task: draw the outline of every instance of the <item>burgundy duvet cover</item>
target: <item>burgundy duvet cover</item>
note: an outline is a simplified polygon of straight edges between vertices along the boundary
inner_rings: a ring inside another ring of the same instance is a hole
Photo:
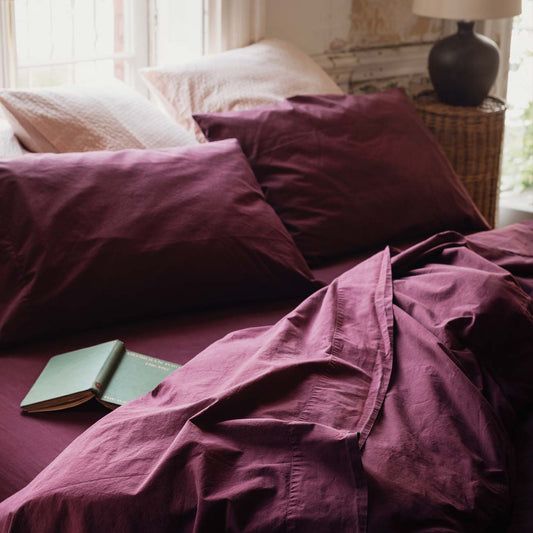
[[[232,331],[243,328],[272,325],[295,307],[303,298],[295,299],[239,304],[207,310],[201,310],[119,324],[66,335],[59,335],[52,339],[29,343],[15,347],[0,348],[0,502],[26,485],[80,434],[108,412],[102,405],[95,401],[64,411],[41,414],[37,416],[22,413],[19,404],[49,359],[54,355],[118,338],[124,341],[130,349],[165,359],[177,363],[184,364],[215,341]],[[371,253],[347,258],[313,270],[315,278],[326,284],[368,257]]]
[[[271,326],[239,330],[217,341],[168,378],[152,393],[109,414],[80,436],[26,487],[0,504],[0,529],[8,531],[429,531],[528,531],[533,525],[527,506],[531,495],[531,414],[533,399],[533,224],[528,223],[466,237],[451,232],[441,233],[391,258],[388,248],[351,269]]]

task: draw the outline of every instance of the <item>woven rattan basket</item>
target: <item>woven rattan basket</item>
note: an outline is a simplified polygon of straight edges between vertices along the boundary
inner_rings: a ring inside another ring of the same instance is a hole
[[[424,122],[437,138],[454,168],[474,201],[491,226],[494,226],[498,194],[505,109],[504,101],[489,96],[479,107],[467,107],[449,106],[438,101],[434,92],[425,92],[415,96],[415,105]]]

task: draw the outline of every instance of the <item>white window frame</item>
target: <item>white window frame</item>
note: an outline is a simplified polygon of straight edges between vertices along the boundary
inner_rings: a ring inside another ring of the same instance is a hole
[[[133,18],[133,41],[132,45],[133,49],[132,68],[134,73],[133,78],[134,87],[141,92],[148,94],[148,90],[146,86],[142,81],[138,73],[139,68],[150,66],[152,57],[151,51],[152,41],[152,33],[155,31],[154,26],[154,12],[151,6],[151,0],[134,0],[135,9],[132,14]]]

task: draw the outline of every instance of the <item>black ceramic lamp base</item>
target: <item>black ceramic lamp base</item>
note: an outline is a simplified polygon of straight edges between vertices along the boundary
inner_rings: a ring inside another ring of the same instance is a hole
[[[474,22],[458,22],[458,29],[457,33],[438,41],[431,50],[429,57],[429,71],[432,83],[439,98],[442,102],[452,105],[463,106],[476,106],[482,103],[488,94],[497,76],[499,64],[499,53],[497,45],[490,39],[473,31]]]

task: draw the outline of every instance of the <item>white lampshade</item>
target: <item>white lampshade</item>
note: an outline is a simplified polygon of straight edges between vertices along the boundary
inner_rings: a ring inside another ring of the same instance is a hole
[[[471,21],[512,17],[521,13],[521,0],[413,0],[413,12],[418,15],[427,17]]]

